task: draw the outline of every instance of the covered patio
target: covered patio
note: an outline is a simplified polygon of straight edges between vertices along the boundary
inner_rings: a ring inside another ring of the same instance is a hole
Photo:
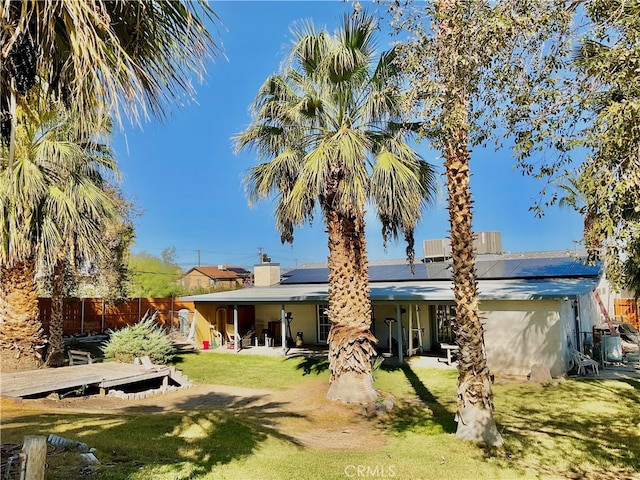
[[[579,342],[577,333],[592,325],[592,290],[598,285],[598,277],[577,278],[511,279],[479,280],[481,314],[485,320],[485,341],[491,370],[517,375],[526,375],[532,363],[544,363],[554,375],[566,372],[568,365],[568,350]],[[211,330],[223,333],[227,322],[239,336],[243,335],[243,324],[250,324],[256,333],[243,342],[236,336],[231,352],[251,351],[287,355],[296,347],[326,348],[326,335],[330,326],[323,323],[323,310],[328,301],[327,284],[280,284],[267,287],[256,287],[227,292],[184,297],[195,304],[196,338],[199,349],[211,340]],[[418,354],[446,357],[445,330],[454,301],[451,281],[434,280],[407,282],[372,282],[370,288],[373,311],[372,329],[379,341],[378,350],[386,356],[394,355],[402,363],[406,356]]]

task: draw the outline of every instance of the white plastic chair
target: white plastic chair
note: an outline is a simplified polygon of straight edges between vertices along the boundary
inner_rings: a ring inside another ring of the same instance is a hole
[[[571,354],[572,368],[576,368],[578,376],[586,374],[589,367],[595,375],[599,375],[599,363],[588,356],[572,348]]]

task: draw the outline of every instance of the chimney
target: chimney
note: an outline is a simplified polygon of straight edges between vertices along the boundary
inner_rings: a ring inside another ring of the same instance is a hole
[[[261,287],[271,286],[280,282],[280,263],[262,263],[254,265],[254,286]]]

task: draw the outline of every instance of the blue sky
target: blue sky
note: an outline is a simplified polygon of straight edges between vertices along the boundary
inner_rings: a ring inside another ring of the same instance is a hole
[[[157,257],[166,247],[175,247],[179,264],[185,270],[196,265],[232,264],[249,268],[258,261],[258,247],[284,268],[326,260],[328,249],[321,218],[296,230],[294,245],[281,245],[274,223],[273,204],[269,200],[250,208],[242,184],[243,173],[257,161],[251,152],[234,154],[231,138],[250,123],[249,107],[259,87],[268,75],[278,71],[291,38],[290,27],[294,22],[307,19],[332,31],[338,24],[343,12],[352,12],[351,4],[330,0],[326,1],[212,2],[213,7],[223,24],[213,32],[225,53],[209,65],[205,84],[196,84],[197,100],[174,112],[162,125],[152,120],[141,128],[127,125],[114,138],[114,148],[123,176],[123,190],[142,213],[136,220],[136,241],[133,252],[145,251]],[[551,207],[543,218],[535,218],[530,210],[543,184],[514,170],[515,162],[507,149],[499,152],[478,150],[472,153],[472,189],[474,201],[474,231],[501,231],[503,250],[510,252],[541,250],[574,249],[581,236],[582,220],[572,209]],[[439,201],[426,211],[416,233],[416,257],[422,256],[422,241],[447,237],[448,221],[442,176]],[[403,242],[390,243],[384,251],[378,225],[371,218],[367,233],[369,259],[404,259]],[[424,158],[442,171],[442,160],[425,145],[417,146]],[[380,51],[388,48],[391,37],[380,35],[378,39]],[[362,2],[369,9],[385,9],[372,3]]]

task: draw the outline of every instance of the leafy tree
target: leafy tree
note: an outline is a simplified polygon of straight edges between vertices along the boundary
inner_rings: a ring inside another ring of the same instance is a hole
[[[260,88],[254,102],[254,119],[250,126],[235,138],[237,148],[253,147],[265,162],[253,167],[245,178],[251,202],[277,194],[276,221],[283,242],[293,242],[293,228],[313,219],[317,207],[321,213],[328,233],[329,301],[328,315],[332,324],[329,336],[330,387],[328,393],[330,399],[352,402],[368,402],[376,398],[370,369],[376,340],[371,331],[371,308],[365,234],[365,207],[374,208],[383,225],[383,238],[403,236],[407,242],[407,256],[413,261],[413,231],[425,204],[432,199],[434,188],[434,171],[408,144],[410,132],[402,128],[402,111],[394,60],[396,53],[393,49],[376,56],[374,45],[375,22],[371,16],[362,13],[344,17],[339,29],[332,34],[325,30],[317,31],[310,23],[295,30],[288,63],[279,74],[272,74]]]
[[[640,184],[638,151],[640,147],[640,89],[637,72],[640,61],[640,6],[639,1],[591,0],[581,3],[580,17],[582,30],[573,33],[579,44],[571,56],[557,54],[553,60],[565,79],[562,88],[548,89],[549,98],[538,103],[534,113],[527,114],[523,109],[514,109],[510,119],[512,128],[520,125],[517,147],[520,167],[527,173],[543,178],[555,175],[578,152],[581,162],[578,168],[580,192],[584,202],[585,225],[584,242],[591,260],[599,258],[605,261],[607,278],[616,287],[629,287],[635,280],[627,275],[640,269],[635,263],[640,232]],[[531,154],[537,150],[546,152],[543,160]],[[554,194],[546,205],[554,204],[558,197]],[[539,203],[534,208],[540,215],[544,212]],[[589,153],[584,159],[584,149]]]
[[[131,283],[129,292],[131,297],[168,297],[176,294],[178,287],[176,283],[182,274],[182,271],[175,261],[175,248],[171,247],[163,250],[161,254],[161,258],[155,257],[146,252],[131,255],[129,263],[129,267],[131,278]]]
[[[583,39],[574,61],[583,107],[588,114],[586,128],[580,132],[582,141],[579,145],[587,148],[590,153],[584,163],[584,190],[586,204],[596,213],[591,231],[585,237],[585,244],[597,253],[603,245],[608,280],[618,287],[637,285],[638,257],[638,246],[640,242],[640,138],[640,8],[639,1],[593,0],[585,4],[585,13],[591,21],[591,27]]]
[[[469,182],[472,147],[492,142],[500,146],[507,127],[528,119],[520,114],[525,110],[529,116],[545,115],[546,102],[559,95],[557,88],[559,80],[551,74],[558,68],[555,58],[565,58],[564,43],[557,40],[567,34],[571,12],[562,5],[544,1],[505,0],[493,2],[478,0],[438,0],[424,3],[396,2],[391,7],[396,26],[406,37],[399,49],[398,63],[408,76],[411,93],[409,106],[417,113],[421,136],[442,153],[446,174],[456,316],[454,330],[459,348],[457,406],[458,437],[500,446],[503,441],[494,423],[490,374],[485,357],[483,327],[478,308],[479,296],[473,244],[471,191]],[[528,132],[525,127],[517,139],[519,147],[533,142],[530,122]]]
[[[115,302],[128,298],[130,245],[134,242],[135,233],[133,223],[133,219],[138,213],[135,209],[133,204],[124,198],[119,190],[114,188],[107,190],[117,214],[115,218],[109,219],[103,223],[102,239],[107,249],[107,256],[101,256],[83,272],[80,278],[76,278],[74,284],[75,288],[71,293],[75,296],[92,296],[104,298],[111,302]],[[87,283],[92,284],[93,288],[91,295],[87,291]]]

